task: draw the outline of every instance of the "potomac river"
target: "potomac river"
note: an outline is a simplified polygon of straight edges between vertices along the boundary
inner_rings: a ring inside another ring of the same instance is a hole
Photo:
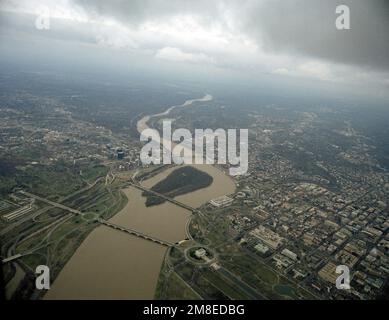
[[[163,259],[167,248],[158,244],[117,231],[102,225],[92,231],[67,263],[44,297],[46,299],[153,299]],[[123,190],[128,199],[128,204],[108,221],[121,226],[131,228],[160,239],[175,242],[185,239],[186,225],[190,215],[189,211],[168,202],[152,207],[145,207],[145,198],[141,196],[141,191],[132,186]],[[209,187],[176,197],[175,199],[193,207],[197,207],[219,196],[234,193],[235,185],[232,179],[219,169],[211,165],[193,165],[194,167],[207,173],[213,177],[213,182]],[[168,115],[174,108],[187,107],[198,101],[208,101],[213,98],[209,94],[200,99],[190,100],[179,106],[172,106],[163,113],[144,117],[138,121],[137,126],[139,133],[147,128],[147,122],[151,117]],[[146,187],[150,187],[162,180],[178,167],[172,167],[141,183]]]

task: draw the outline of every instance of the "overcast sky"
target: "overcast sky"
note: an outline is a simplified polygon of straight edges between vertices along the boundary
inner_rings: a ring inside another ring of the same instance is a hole
[[[14,36],[40,35],[49,41],[53,39],[77,43],[83,42],[100,47],[107,47],[146,56],[156,61],[168,61],[229,69],[245,73],[266,73],[306,79],[317,79],[342,85],[358,85],[369,89],[376,94],[389,93],[389,1],[383,0],[216,0],[126,0],[0,0],[1,18],[0,25],[9,32],[17,31]],[[336,15],[335,10],[339,4],[347,4],[351,11],[351,30],[337,30],[335,26]],[[39,13],[44,13],[47,8],[50,14],[50,30],[37,30],[33,22]],[[34,19],[17,19],[15,14],[30,14]]]

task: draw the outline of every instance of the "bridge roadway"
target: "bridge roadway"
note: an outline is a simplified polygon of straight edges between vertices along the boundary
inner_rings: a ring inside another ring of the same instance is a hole
[[[97,221],[101,224],[114,229],[122,231],[129,234],[134,235],[140,238],[142,238],[146,240],[152,241],[159,244],[169,247],[173,247],[176,245],[172,243],[167,241],[156,238],[157,237],[147,235],[141,232],[137,231],[133,229],[127,228],[114,224],[102,219],[97,219]]]
[[[55,202],[49,200],[36,195],[30,193],[25,191],[21,191],[19,192],[27,196],[38,200],[46,203],[54,207],[56,207],[70,212],[78,215],[82,215],[82,212],[63,205],[59,203]]]
[[[157,238],[153,236],[150,236],[136,230],[127,228],[114,224],[102,219],[97,219],[96,221],[101,224],[106,226],[126,233],[158,244],[169,247],[173,247],[177,245],[168,241],[162,240]],[[33,254],[36,251],[43,247],[41,247],[21,253],[18,253],[12,256],[7,257],[2,260],[2,264],[6,264],[7,263],[18,259],[27,255]]]
[[[134,236],[166,246],[170,247],[174,247],[176,245],[168,241],[162,240],[152,236],[147,235],[141,232],[131,229],[116,225],[105,220],[99,218],[95,220],[99,223],[117,230],[122,231]],[[46,203],[50,205],[78,215],[84,214],[80,211],[52,201],[30,193],[25,191],[19,191],[23,194],[27,196],[38,200]],[[31,250],[23,253],[19,253],[9,257],[4,258],[2,261],[3,264],[7,263],[20,258],[24,256],[32,253],[37,250]]]
[[[133,182],[129,182],[129,185],[139,189],[145,192],[151,193],[152,194],[158,197],[160,197],[167,201],[172,203],[194,213],[199,213],[199,210],[176,200],[167,196],[147,188],[139,184]]]
[[[46,246],[44,245],[37,247],[33,249],[26,251],[22,253],[17,253],[11,256],[7,257],[2,260],[2,264],[4,264],[20,258],[34,253],[34,252],[39,250]]]

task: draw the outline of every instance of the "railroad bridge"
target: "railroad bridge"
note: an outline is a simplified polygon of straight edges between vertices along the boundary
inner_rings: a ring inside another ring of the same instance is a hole
[[[199,210],[183,203],[176,200],[165,195],[152,190],[145,187],[139,184],[133,182],[129,182],[129,185],[141,190],[152,194],[158,197],[162,198],[167,201],[183,208],[193,213],[197,213],[200,211]]]

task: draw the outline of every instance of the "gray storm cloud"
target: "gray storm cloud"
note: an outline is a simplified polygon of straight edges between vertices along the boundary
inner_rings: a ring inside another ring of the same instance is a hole
[[[262,3],[252,1],[253,7],[248,10],[249,14],[246,18],[246,31],[264,40],[264,49],[297,53],[329,60],[335,62],[370,67],[378,69],[389,70],[389,2],[385,0],[374,0],[370,1],[356,0],[292,0],[286,1],[275,0]],[[335,8],[342,3],[350,7],[351,14],[351,30],[340,31],[335,28]]]
[[[203,16],[205,18],[213,18],[218,19],[217,15],[220,11],[220,7],[225,1],[196,0],[198,1],[188,0],[117,0],[108,1],[104,0],[74,0],[73,2],[81,6],[90,13],[114,18],[131,25],[136,25],[149,20],[156,19],[160,20],[180,14],[187,14]]]
[[[383,71],[389,71],[389,1],[385,0],[324,0],[250,0],[242,2],[227,0],[206,1],[168,0],[133,0],[129,1],[121,0],[106,1],[100,0],[75,0],[73,1],[92,14],[106,16],[131,25],[137,25],[149,20],[160,20],[181,14],[190,14],[199,16],[205,19],[227,25],[226,16],[231,20],[237,32],[241,32],[251,37],[266,51],[275,53],[294,54],[327,60],[332,62],[351,65]],[[338,31],[335,27],[335,7],[341,4],[349,5],[351,12],[351,30]]]
[[[3,44],[10,40],[22,46],[25,39],[38,44],[43,50],[57,41],[73,51],[85,44],[94,52],[120,49],[125,61],[144,58],[159,64],[179,62],[177,69],[186,64],[209,68],[217,68],[242,74],[270,74],[282,77],[305,78],[358,87],[355,91],[369,91],[379,95],[387,95],[389,83],[389,0],[196,0],[56,0],[0,0],[0,43],[10,52],[19,50]],[[351,12],[351,30],[337,30],[335,24],[337,16],[336,7],[342,4],[349,5]],[[42,31],[35,28],[36,10],[40,6],[49,7],[51,17],[50,30]]]

